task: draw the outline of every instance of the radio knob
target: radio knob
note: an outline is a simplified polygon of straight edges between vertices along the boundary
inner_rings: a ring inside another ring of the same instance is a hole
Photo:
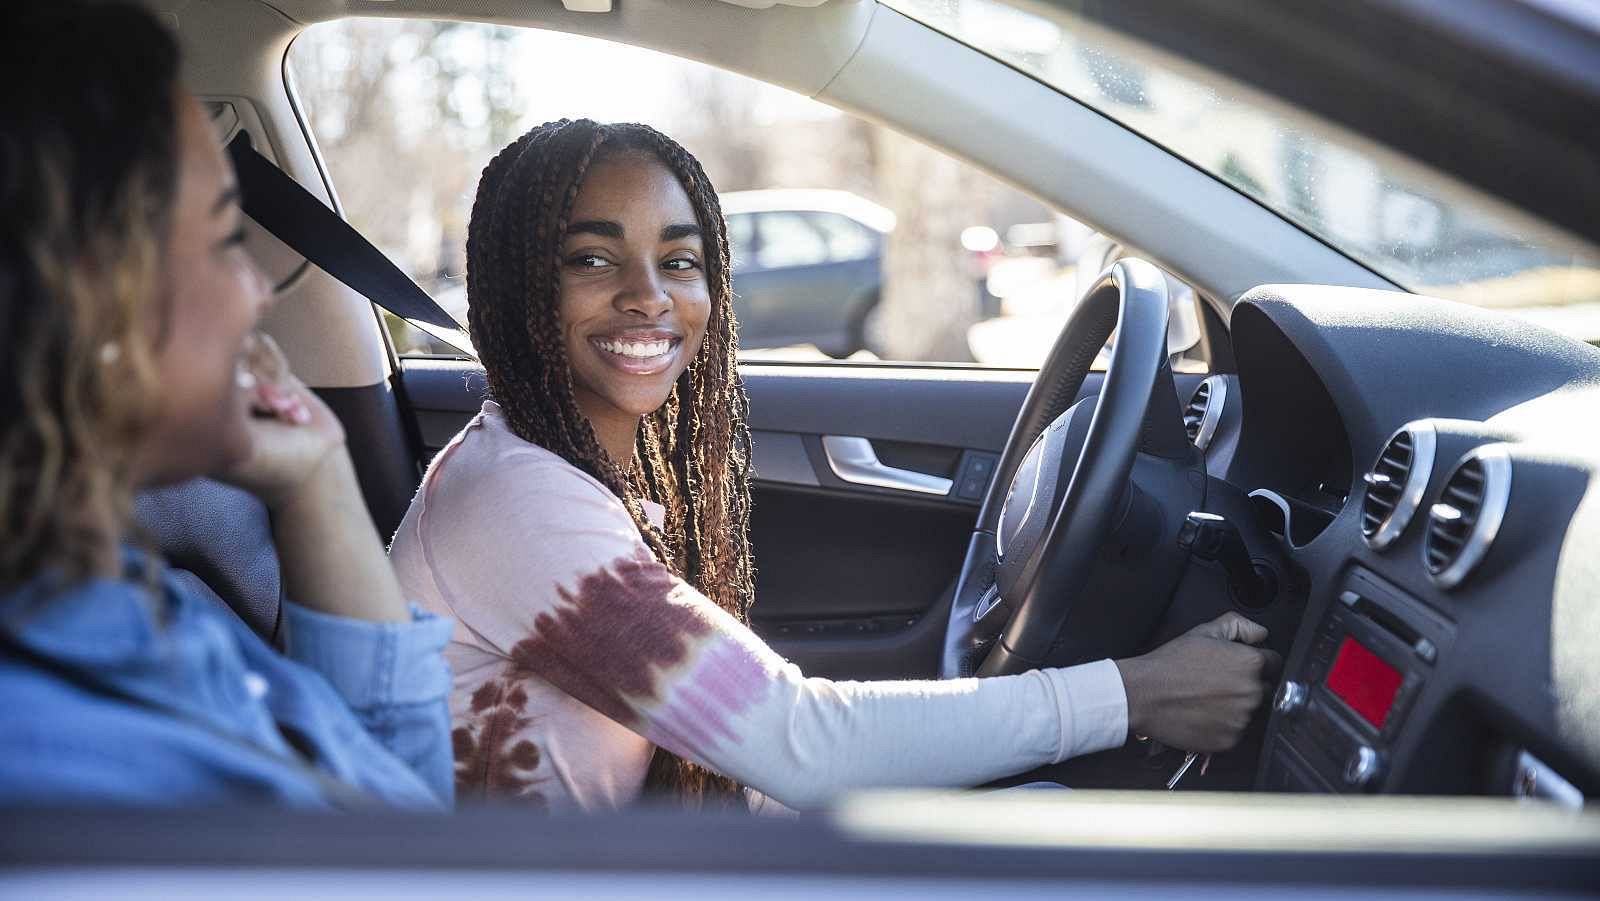
[[[1354,788],[1366,788],[1377,778],[1381,770],[1382,762],[1379,753],[1368,745],[1358,745],[1351,754],[1347,762],[1344,773],[1345,781]]]
[[[1305,706],[1308,694],[1305,684],[1300,682],[1290,680],[1281,684],[1276,694],[1274,702],[1274,708],[1280,715],[1291,716],[1297,713]]]

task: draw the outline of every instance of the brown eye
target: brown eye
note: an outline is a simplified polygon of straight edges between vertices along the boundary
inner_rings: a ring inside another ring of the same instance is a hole
[[[701,268],[698,260],[690,257],[683,257],[671,259],[663,263],[663,267],[672,271],[689,271]]]

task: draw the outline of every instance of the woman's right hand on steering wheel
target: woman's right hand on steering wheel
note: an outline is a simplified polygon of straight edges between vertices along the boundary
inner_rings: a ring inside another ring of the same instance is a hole
[[[1281,667],[1282,659],[1276,652],[1258,646],[1269,636],[1266,628],[1230,611],[1139,657],[1116,661],[1127,693],[1129,733],[1146,735],[1168,746],[1196,752],[1221,752],[1236,745],[1267,695],[1270,681]]]

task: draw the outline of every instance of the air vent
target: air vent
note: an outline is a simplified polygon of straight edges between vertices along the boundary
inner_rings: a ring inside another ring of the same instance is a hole
[[[1361,528],[1367,544],[1380,551],[1393,543],[1403,531],[1420,504],[1432,471],[1437,440],[1434,428],[1425,420],[1405,425],[1393,434],[1364,478],[1366,488],[1362,504]]]
[[[1205,450],[1213,438],[1226,403],[1227,382],[1221,375],[1213,375],[1202,381],[1191,397],[1183,412],[1184,427],[1191,442],[1200,450]]]
[[[1445,481],[1438,502],[1431,508],[1423,550],[1425,566],[1436,584],[1447,589],[1458,585],[1482,560],[1497,535],[1509,497],[1511,469],[1509,456],[1502,445],[1488,445],[1469,452]]]

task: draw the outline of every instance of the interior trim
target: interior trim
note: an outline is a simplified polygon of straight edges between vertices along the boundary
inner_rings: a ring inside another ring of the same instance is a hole
[[[939,496],[947,496],[954,484],[951,479],[888,466],[880,462],[869,439],[855,436],[823,435],[821,441],[824,455],[830,468],[841,480],[850,483]]]
[[[180,868],[227,867],[237,883],[253,870],[278,891],[295,884],[283,871],[312,866],[328,877],[358,873],[363,896],[372,897],[380,874],[396,872],[396,848],[406,848],[406,871],[449,868],[458,880],[469,870],[514,879],[518,891],[565,873],[705,873],[774,879],[854,874],[913,879],[925,894],[928,879],[980,877],[990,882],[1050,879],[1053,894],[1081,881],[1104,897],[1109,880],[1158,885],[1169,898],[1178,885],[1217,886],[1216,897],[1238,897],[1241,886],[1283,894],[1298,886],[1310,897],[1327,897],[1316,886],[1341,886],[1371,898],[1413,887],[1482,892],[1504,889],[1585,892],[1600,879],[1595,820],[1549,806],[1494,799],[1346,798],[1336,805],[1307,805],[1302,797],[1072,791],[951,794],[884,792],[853,799],[827,815],[795,818],[640,810],[578,817],[538,815],[511,806],[464,807],[444,822],[437,815],[388,811],[337,816],[255,808],[220,810],[37,810],[28,813],[28,828],[10,830],[0,852],[9,880],[23,874],[86,872],[89,868],[138,867],[145,874],[178,874]]]
[[[816,487],[820,484],[806,450],[803,437],[797,434],[764,430],[752,430],[752,477],[758,481]]]

